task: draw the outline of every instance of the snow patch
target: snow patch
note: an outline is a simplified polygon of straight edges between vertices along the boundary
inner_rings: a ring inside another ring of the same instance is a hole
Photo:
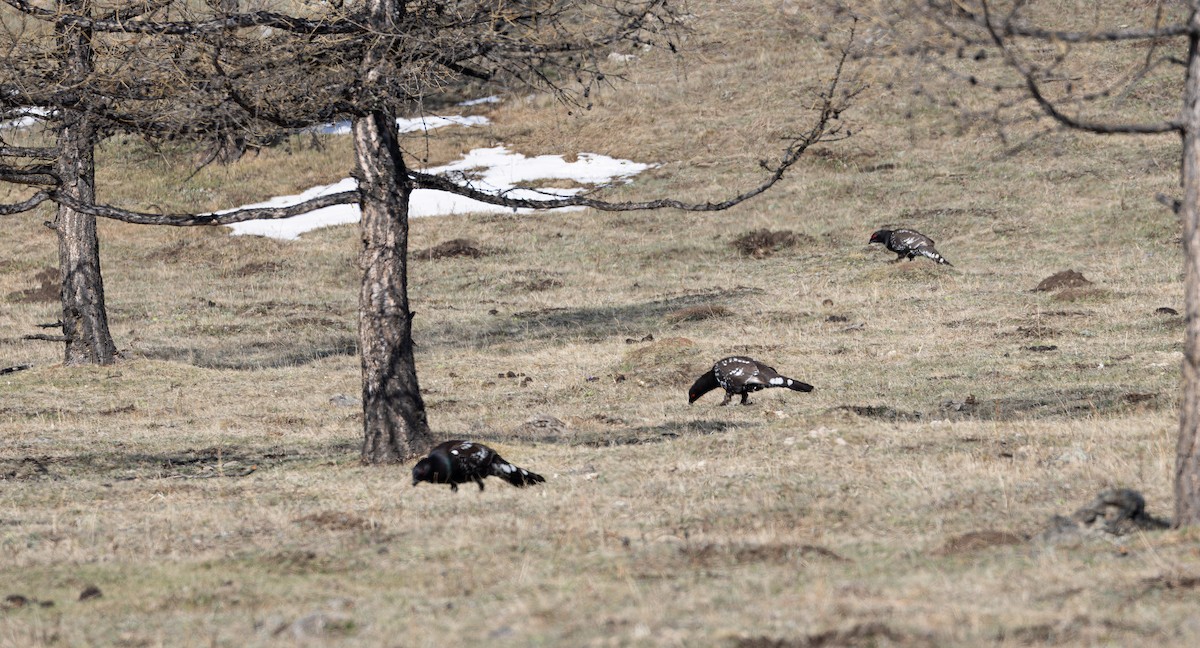
[[[486,97],[463,101],[457,104],[458,106],[467,107],[484,104],[500,103],[501,99],[497,96],[488,96]]]
[[[0,130],[17,129],[24,128],[32,125],[51,114],[52,110],[45,108],[29,108],[21,111],[25,115],[18,118],[0,122]]]
[[[413,118],[397,118],[397,127],[400,133],[406,133],[418,131],[427,131],[448,126],[475,126],[489,123],[488,118],[483,116],[426,116]],[[313,128],[312,132],[324,135],[345,135],[350,133],[352,124],[349,120],[327,124]]]
[[[653,165],[582,152],[573,163],[558,155],[528,157],[499,147],[472,150],[460,160],[444,166],[425,169],[425,173],[448,176],[462,184],[468,180],[473,188],[490,193],[504,192],[507,197],[523,199],[546,199],[578,193],[580,188],[540,189],[518,189],[516,184],[536,180],[572,180],[583,184],[600,185],[628,179]],[[300,234],[322,227],[358,222],[360,215],[358,205],[333,206],[285,219],[247,221],[229,225],[235,235],[258,235],[287,240],[297,239]],[[409,217],[443,216],[470,213],[533,213],[532,209],[512,209],[477,201],[451,193],[422,189],[412,192]],[[264,202],[241,206],[235,209],[291,206],[319,196],[354,190],[357,186],[355,179],[347,178],[337,183],[315,187],[296,195],[276,197]],[[569,207],[551,211],[579,210],[583,208]]]

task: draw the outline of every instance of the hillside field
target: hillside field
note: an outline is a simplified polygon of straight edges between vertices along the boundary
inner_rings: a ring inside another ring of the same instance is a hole
[[[1180,223],[1154,196],[1178,193],[1178,137],[1091,137],[1020,123],[1005,134],[958,120],[959,108],[988,99],[919,72],[911,59],[851,61],[865,90],[843,116],[854,136],[813,147],[777,188],[730,211],[468,215],[413,220],[411,252],[466,238],[479,256],[414,255],[409,274],[418,369],[431,426],[440,438],[480,440],[548,482],[521,490],[491,478],[485,490],[411,484],[411,465],[361,466],[360,364],[356,354],[357,232],[354,225],[320,229],[293,241],[230,236],[226,228],[159,228],[100,222],[107,308],[122,362],[102,368],[63,368],[60,345],[20,339],[59,317],[56,289],[40,274],[58,264],[48,209],[6,219],[0,250],[0,368],[29,363],[33,368],[0,376],[0,598],[0,646],[738,646],[1200,646],[1200,530],[1167,530],[1107,540],[1039,541],[1053,515],[1068,515],[1109,487],[1140,490],[1152,515],[1170,517],[1183,333]],[[678,54],[638,51],[615,65],[623,76],[585,112],[521,90],[473,107],[429,106],[430,112],[487,115],[490,125],[443,129],[404,140],[412,157],[432,166],[498,143],[528,155],[592,152],[659,165],[603,195],[616,199],[720,199],[753,185],[786,136],[803,131],[834,60],[809,34],[826,22],[843,38],[849,28],[805,1],[691,0],[690,27]],[[114,140],[99,154],[99,199],[126,207],[172,211],[230,207],[346,178],[353,165],[348,139],[304,137],[228,166],[195,171],[193,155]],[[687,387],[719,357],[747,354],[817,387],[812,393],[763,390],[749,407],[720,407],[716,391],[688,406]],[[886,225],[911,226],[931,236],[952,267],[895,258],[866,240]],[[1174,109],[1180,99],[1158,84],[1130,99],[1124,110]],[[1092,284],[1035,293],[1041,280],[1071,268]],[[753,231],[790,232],[780,245],[738,246]],[[1141,21],[1154,7],[1132,0],[1103,7]],[[1097,57],[1087,72],[1105,76],[1118,66]],[[1065,11],[1093,5],[1057,0]],[[1128,46],[1118,62],[1145,54]]]

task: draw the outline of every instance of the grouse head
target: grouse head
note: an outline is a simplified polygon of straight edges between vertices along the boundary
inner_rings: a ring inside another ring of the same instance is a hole
[[[709,370],[696,381],[689,390],[689,404],[693,403],[705,394],[715,389],[720,386],[714,370]]]
[[[891,230],[883,229],[874,232],[870,238],[869,243],[882,243],[886,244],[888,238],[892,232]]]
[[[424,481],[432,483],[445,483],[449,480],[451,472],[451,467],[445,458],[438,456],[429,456],[422,459],[416,464],[412,470],[413,480],[413,486],[416,486],[419,482]]]

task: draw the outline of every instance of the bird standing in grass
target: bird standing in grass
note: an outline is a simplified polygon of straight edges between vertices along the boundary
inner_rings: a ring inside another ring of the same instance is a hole
[[[727,391],[721,406],[727,405],[735,394],[741,395],[741,405],[749,405],[748,395],[752,392],[773,387],[784,387],[797,391],[810,392],[814,389],[812,385],[783,376],[773,368],[747,357],[733,356],[718,360],[710,370],[701,376],[692,386],[689,391],[689,404],[693,403],[703,395],[719,387]]]
[[[507,462],[493,450],[485,445],[461,440],[450,440],[435,446],[427,456],[419,461],[412,470],[414,486],[423,481],[439,484],[449,483],[452,491],[458,491],[458,484],[474,481],[482,492],[484,488],[483,477],[496,476],[517,487],[544,482],[543,477]]]
[[[880,229],[871,235],[869,243],[883,243],[887,249],[899,255],[893,262],[906,258],[910,261],[918,255],[927,257],[939,264],[953,265],[936,250],[932,239],[912,229],[898,229],[894,230]]]

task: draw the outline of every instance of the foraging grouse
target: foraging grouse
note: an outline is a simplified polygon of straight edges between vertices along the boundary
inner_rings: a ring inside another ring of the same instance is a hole
[[[912,229],[898,229],[894,230],[880,229],[871,235],[869,243],[882,243],[891,251],[898,255],[896,262],[907,257],[910,261],[918,255],[927,257],[939,264],[953,265],[936,251],[934,241],[928,237]]]
[[[429,454],[415,465],[412,471],[414,487],[422,480],[437,484],[449,483],[452,491],[458,491],[458,484],[475,481],[482,492],[484,488],[483,478],[490,476],[498,477],[517,487],[544,482],[543,477],[507,462],[493,450],[485,445],[461,440],[451,440],[440,444],[431,450]]]
[[[705,394],[718,387],[725,389],[726,395],[720,405],[727,405],[734,394],[741,394],[741,405],[749,405],[748,394],[762,389],[774,387],[786,387],[793,390],[805,392],[813,391],[814,386],[781,375],[773,368],[747,357],[735,356],[719,360],[713,365],[712,369],[701,376],[689,390],[689,405]]]

